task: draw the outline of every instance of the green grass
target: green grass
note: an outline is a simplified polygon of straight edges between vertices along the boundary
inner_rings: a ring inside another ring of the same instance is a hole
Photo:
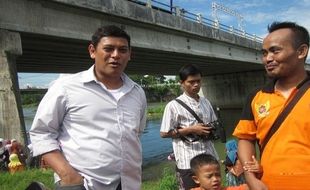
[[[53,174],[52,170],[29,169],[24,171],[13,174],[6,172],[0,172],[0,189],[7,190],[25,190],[32,181],[38,181],[44,184],[46,188],[50,189],[50,190],[54,189],[54,183]],[[174,162],[162,162],[164,163],[157,164],[143,169],[143,178],[142,190],[176,190],[177,185],[174,172]]]
[[[162,163],[150,166],[146,167],[148,168],[143,169],[143,177],[142,190],[174,190],[178,189],[176,180],[175,175],[175,166],[174,162],[162,162]]]
[[[161,103],[148,103],[147,114],[147,118],[148,120],[157,119],[161,119],[166,105],[168,103],[163,102]]]
[[[51,170],[31,169],[27,169],[27,170],[13,174],[11,174],[7,172],[1,172],[0,175],[0,189],[3,190],[25,190],[31,182],[35,181],[39,181],[43,183],[46,187],[50,189],[54,189],[54,184],[53,173]]]
[[[176,190],[178,189],[178,185],[176,180],[174,170],[172,170],[169,168],[165,168],[162,175],[162,178],[158,180],[148,181],[142,183],[142,190]]]
[[[142,177],[142,190],[177,190],[177,184],[175,176],[175,163],[170,161],[162,161],[161,163],[147,166],[143,168]],[[49,189],[54,189],[54,185],[53,172],[50,170],[33,169],[29,169],[22,172],[17,173],[12,175],[7,172],[0,172],[0,189],[7,190],[23,190],[33,181],[37,181],[41,182]],[[225,153],[224,149],[225,145],[224,143],[216,142],[215,145],[216,149],[219,154],[220,159],[225,159]],[[223,179],[222,183],[224,184],[225,178],[224,166],[222,164],[222,179]]]

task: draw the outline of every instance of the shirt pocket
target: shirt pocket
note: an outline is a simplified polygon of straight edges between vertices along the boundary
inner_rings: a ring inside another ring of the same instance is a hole
[[[141,120],[140,121],[141,114],[141,110],[137,109],[132,109],[128,110],[124,110],[123,115],[123,123],[125,127],[125,130],[129,129],[134,132],[138,133],[139,132],[139,128]]]

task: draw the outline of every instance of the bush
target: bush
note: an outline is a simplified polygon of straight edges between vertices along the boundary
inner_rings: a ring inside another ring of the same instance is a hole
[[[26,105],[33,104],[38,105],[42,98],[43,98],[44,94],[37,93],[39,94],[21,94],[21,99],[22,105]]]

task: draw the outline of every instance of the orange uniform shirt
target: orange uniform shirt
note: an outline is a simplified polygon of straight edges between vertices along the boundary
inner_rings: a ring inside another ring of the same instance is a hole
[[[310,91],[309,88],[306,92],[283,122],[279,128],[270,139],[266,146],[261,158],[261,164],[264,171],[262,181],[268,186],[270,190],[279,189],[284,190],[301,189],[310,188]],[[264,88],[250,95],[244,108],[241,119],[234,131],[233,135],[240,139],[258,140],[260,146],[264,140],[267,133],[277,117],[284,107],[296,93],[298,89],[295,88],[288,99],[282,96],[280,92],[274,91],[274,82]]]

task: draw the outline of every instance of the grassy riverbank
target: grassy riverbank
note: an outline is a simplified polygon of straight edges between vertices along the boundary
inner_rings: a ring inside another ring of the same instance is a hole
[[[162,161],[159,163],[153,164],[149,164],[143,167],[142,180],[142,190],[177,190],[175,175],[175,163],[167,161]],[[0,189],[19,190],[23,190],[33,181],[39,181],[44,183],[48,189],[54,189],[53,178],[53,174],[51,170],[30,169],[13,175],[6,173],[0,173]],[[161,103],[148,103],[147,116],[148,120],[157,119],[161,118],[165,108],[166,102]],[[221,160],[225,158],[224,148],[224,144],[216,141],[215,146],[219,154]],[[28,107],[36,107],[35,105],[27,106]],[[224,173],[222,170],[222,176]]]
[[[163,161],[161,163],[143,168],[142,181],[142,186],[141,190],[177,190],[177,184],[175,176],[175,163],[170,161]],[[34,181],[38,181],[43,183],[49,190],[53,190],[55,188],[54,185],[53,174],[52,170],[30,169],[17,173],[12,175],[7,172],[0,172],[0,189],[19,190],[25,190],[30,183]]]
[[[9,174],[8,172],[1,172],[0,175],[0,189],[3,190],[25,190],[29,184],[33,181],[39,181],[43,183],[46,187],[52,190],[54,187],[53,173],[51,170],[31,169],[27,169],[27,170],[13,174]]]
[[[166,105],[168,103],[164,102],[159,102],[155,103],[148,103],[147,112],[147,118],[148,120],[157,119],[161,119]]]
[[[7,190],[25,190],[29,184],[33,181],[38,181],[43,183],[50,190],[54,189],[53,172],[50,170],[33,169],[29,169],[22,172],[17,173],[12,175],[7,172],[0,172],[0,189]],[[162,163],[147,167],[143,169],[143,179],[142,190],[173,190],[177,189],[176,184],[174,173],[174,162],[162,162]]]
[[[177,185],[175,177],[175,163],[170,161],[162,161],[162,162],[155,164],[148,165],[143,167],[142,178],[142,190],[177,190]],[[45,184],[48,189],[54,189],[53,178],[53,172],[50,170],[33,169],[29,169],[22,172],[17,173],[12,175],[6,172],[0,172],[0,189],[17,190],[23,190],[33,181],[39,181]],[[224,144],[216,141],[215,146],[219,154],[220,159],[225,159]],[[225,175],[224,171],[224,167],[222,165],[222,169],[223,183],[224,181]]]

